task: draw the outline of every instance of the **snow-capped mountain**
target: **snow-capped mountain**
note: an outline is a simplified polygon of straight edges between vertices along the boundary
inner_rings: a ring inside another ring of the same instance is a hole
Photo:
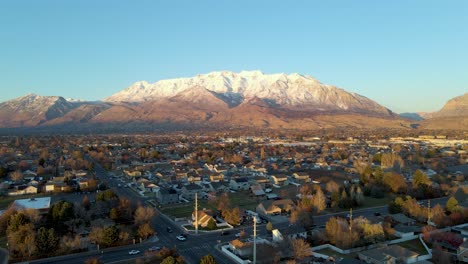
[[[167,129],[218,128],[312,129],[342,127],[374,128],[391,127],[395,128],[408,127],[410,123],[379,104],[363,96],[330,85],[326,85],[309,76],[297,74],[264,74],[259,71],[243,71],[239,73],[224,71],[199,75],[189,78],[162,80],[152,84],[143,81],[135,83],[126,89],[107,98],[102,102],[87,102],[75,100],[67,100],[58,96],[42,96],[31,94],[5,102],[0,104],[0,127],[7,128],[22,127],[47,129],[51,127],[65,131],[91,130],[95,128],[100,131],[117,130],[132,131],[147,128],[151,129],[163,127]]]
[[[323,84],[312,77],[295,73],[291,74],[264,74],[259,71],[244,71],[237,73],[226,71],[221,71],[198,75],[194,77],[163,80],[151,84],[145,81],[140,81],[104,100],[108,102],[139,102],[159,100],[175,96],[182,92],[187,93],[195,87],[202,87],[214,93],[225,102],[232,106],[238,105],[246,99],[257,97],[279,106],[287,108],[306,109],[317,111],[334,111],[339,110],[344,111],[374,113],[389,115],[390,111],[371,100],[358,94],[349,92],[334,86]]]

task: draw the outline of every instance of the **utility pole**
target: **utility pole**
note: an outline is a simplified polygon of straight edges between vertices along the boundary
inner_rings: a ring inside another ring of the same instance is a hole
[[[353,245],[352,238],[352,227],[353,221],[352,208],[350,208],[350,211],[349,216],[350,214],[349,221],[349,238],[351,245]]]
[[[428,217],[427,215],[428,219],[427,224],[430,225],[431,223],[431,211],[430,200],[428,200]]]
[[[257,234],[256,227],[256,217],[253,218],[254,226],[254,233],[253,237],[254,235],[253,248],[253,264],[256,264],[256,238]]]
[[[197,193],[195,193],[195,233],[198,234],[198,208]]]

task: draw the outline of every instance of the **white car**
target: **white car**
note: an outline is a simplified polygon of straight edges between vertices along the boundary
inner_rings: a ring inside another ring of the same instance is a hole
[[[138,250],[131,250],[130,252],[129,250],[129,255],[135,255],[140,253],[140,251]]]
[[[186,239],[184,236],[180,235],[176,237],[179,241],[185,241]]]

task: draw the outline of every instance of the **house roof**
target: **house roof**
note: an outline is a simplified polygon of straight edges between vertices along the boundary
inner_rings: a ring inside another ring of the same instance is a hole
[[[51,200],[51,197],[41,197],[39,198],[21,199],[13,201],[13,207],[14,207],[18,209],[39,209],[37,210],[44,209],[49,209]]]
[[[251,191],[257,196],[265,195],[265,193],[261,186],[257,184],[255,185],[250,186]]]
[[[184,186],[187,190],[201,190],[202,188],[201,186],[197,184],[192,183]]]
[[[414,220],[401,213],[397,213],[399,214],[391,214],[390,216],[396,221],[402,224],[407,224],[413,222],[414,222]]]
[[[268,200],[264,201],[261,203],[266,210],[269,211],[275,209],[275,208],[284,209],[291,206],[294,206],[294,202],[290,199],[284,199],[282,200]]]
[[[252,246],[252,242],[244,242],[238,239],[234,239],[236,240],[232,240],[230,243],[234,248],[238,249],[246,247],[248,247]]]
[[[374,249],[362,252],[360,254],[364,255],[371,258],[379,261],[383,261],[388,260],[389,257],[397,258],[397,259],[401,258],[405,258],[405,259],[418,256],[419,254],[413,251],[407,249],[398,245],[393,245],[385,247]]]

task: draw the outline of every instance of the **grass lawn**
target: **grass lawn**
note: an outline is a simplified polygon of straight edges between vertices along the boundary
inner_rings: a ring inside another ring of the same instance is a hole
[[[248,192],[238,192],[234,193],[229,193],[229,196],[231,207],[239,207],[245,210],[252,210],[254,211],[259,202],[256,198],[250,197]],[[160,210],[165,214],[178,218],[183,217],[190,217],[194,209],[194,200],[189,203],[162,207]],[[198,199],[198,206],[199,210],[204,208],[208,209],[215,210],[215,208],[205,200]]]
[[[384,198],[380,198],[364,197],[364,202],[362,206],[360,208],[376,207],[381,206],[388,205],[392,199],[390,197],[386,196]]]
[[[427,254],[427,252],[425,248],[422,244],[419,239],[413,239],[415,240],[411,240],[399,243],[397,244],[399,245],[413,251],[418,253],[419,254],[423,255]]]
[[[374,207],[378,207],[388,205],[392,200],[391,198],[386,196],[383,198],[375,198],[364,196],[364,201],[362,206],[353,208],[353,210],[357,210],[365,208]],[[339,207],[336,207],[332,208],[327,208],[324,212],[323,214],[329,213],[348,212],[349,212],[349,209],[344,209]]]
[[[167,215],[177,218],[187,217],[191,217],[192,214],[194,210],[194,202],[190,202],[192,203],[187,203],[182,205],[168,206],[161,208],[161,212]],[[205,201],[203,200],[199,200],[198,202],[198,206],[199,210],[204,209],[202,208],[211,209],[215,209]]]
[[[238,192],[236,193],[229,193],[230,202],[232,207],[239,207],[242,209],[247,210],[251,210],[255,211],[256,206],[257,206],[260,201],[261,200],[258,200],[254,197],[250,197],[248,192]]]

